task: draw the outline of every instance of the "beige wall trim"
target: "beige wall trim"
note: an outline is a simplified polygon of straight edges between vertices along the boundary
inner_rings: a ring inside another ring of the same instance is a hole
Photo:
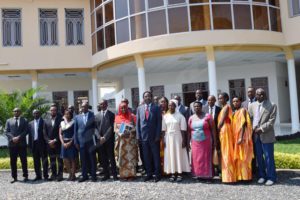
[[[92,68],[91,72],[92,76],[92,79],[97,79],[97,72],[98,72],[97,68]]]
[[[229,46],[215,46],[215,51],[263,51],[276,52],[280,52],[282,51],[282,47],[280,46],[275,46],[257,45],[231,45]]]
[[[140,54],[135,54],[134,57],[136,63],[136,67],[139,68],[144,68],[144,59],[142,55]]]
[[[293,45],[290,47],[294,50],[300,50],[300,44],[295,44],[297,45]]]
[[[30,70],[31,78],[32,76],[32,81],[36,81],[37,83],[38,79],[38,75],[37,71],[32,70],[31,72]]]
[[[207,60],[210,61],[215,61],[215,57],[214,48],[213,46],[207,46],[205,47],[206,51]]]
[[[205,48],[203,47],[195,47],[193,48],[177,49],[173,49],[160,51],[150,52],[144,53],[142,54],[144,58],[150,58],[159,57],[170,56],[174,55],[185,54],[199,52],[205,52]]]
[[[117,60],[114,60],[110,62],[108,62],[97,67],[95,68],[99,71],[107,69],[113,67],[115,67],[122,64],[132,62],[134,61],[134,57],[133,56],[129,56],[129,57],[122,58]]]
[[[294,57],[293,48],[289,47],[283,47],[283,51],[285,52],[286,59],[289,60],[294,59]]]

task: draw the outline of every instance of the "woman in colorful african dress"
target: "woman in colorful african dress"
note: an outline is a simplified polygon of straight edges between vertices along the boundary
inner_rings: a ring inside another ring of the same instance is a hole
[[[251,166],[253,156],[253,152],[252,131],[252,127],[250,117],[246,109],[241,107],[242,100],[238,97],[234,97],[232,101],[235,111],[233,115],[232,122],[232,128],[234,136],[234,158],[236,170],[236,177],[238,181],[247,181],[252,180],[252,164]]]
[[[164,153],[164,173],[169,174],[171,182],[175,181],[180,182],[182,181],[182,172],[191,172],[186,147],[186,134],[187,126],[185,117],[178,111],[177,112],[176,108],[178,104],[177,100],[170,100],[168,107],[169,107],[169,111],[163,116],[162,125],[162,130],[164,137],[165,144]]]
[[[231,122],[232,120],[232,111],[231,107],[227,103],[229,99],[229,97],[227,93],[222,93],[218,96],[219,104],[222,108],[218,117],[218,126],[220,143],[221,155],[221,164],[222,178],[222,182],[227,183],[232,183],[236,182],[235,164],[234,161],[234,135],[233,135]]]
[[[136,119],[135,115],[131,113],[128,107],[127,103],[123,102],[119,105],[119,111],[115,118],[114,128],[116,136],[116,145],[115,149],[117,153],[117,162],[118,162],[120,178],[123,179],[128,179],[136,177],[136,169],[138,162],[138,143],[136,137],[136,128],[135,130]]]
[[[191,159],[192,175],[199,180],[204,179],[212,179],[214,175],[213,170],[213,161],[212,163],[213,151],[215,145],[213,141],[215,141],[216,135],[214,125],[214,121],[211,115],[202,112],[202,103],[199,101],[195,101],[193,106],[195,113],[190,117],[188,121],[189,139],[191,142]]]
[[[167,113],[169,108],[168,107],[169,102],[168,98],[167,98],[163,96],[159,100],[159,105],[161,110],[162,118],[163,118],[166,113]],[[164,137],[163,137],[164,135],[162,134],[162,137],[160,141],[160,159],[162,175],[164,175],[164,147],[165,149],[164,144]]]

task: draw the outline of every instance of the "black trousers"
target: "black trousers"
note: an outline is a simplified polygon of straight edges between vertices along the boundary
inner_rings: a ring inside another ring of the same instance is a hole
[[[34,164],[34,168],[36,176],[41,178],[42,177],[41,168],[41,164],[43,168],[43,176],[44,178],[48,178],[48,156],[46,147],[41,145],[38,141],[34,141],[32,149],[33,158]]]
[[[142,141],[142,148],[144,159],[146,172],[148,177],[152,176],[154,172],[154,175],[159,178],[161,177],[161,173],[160,154],[160,144],[159,142],[149,141]]]
[[[20,158],[22,167],[23,175],[24,178],[28,178],[28,174],[27,159],[27,151],[26,146],[10,146],[9,149],[10,156],[11,174],[12,178],[17,179],[17,161],[18,155]]]
[[[103,171],[105,176],[109,176],[110,175],[109,170],[109,166],[111,166],[111,171],[113,176],[116,177],[117,175],[116,164],[114,150],[114,138],[110,139],[99,147],[100,157],[102,166],[104,171]]]
[[[89,172],[92,177],[92,178],[96,178],[96,153],[94,148],[92,147],[94,146],[92,142],[88,142],[82,147],[80,147],[80,157],[82,172],[82,177],[84,178],[88,178],[88,174]]]
[[[48,155],[50,159],[50,163],[51,171],[53,176],[62,176],[63,174],[63,160],[60,156],[61,150],[61,145],[58,145],[54,148],[50,148],[48,145]]]

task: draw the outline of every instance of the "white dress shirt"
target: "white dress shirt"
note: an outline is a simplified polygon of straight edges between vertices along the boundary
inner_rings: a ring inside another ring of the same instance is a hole
[[[34,122],[34,141],[38,140],[38,131],[39,123],[39,119],[35,119]]]

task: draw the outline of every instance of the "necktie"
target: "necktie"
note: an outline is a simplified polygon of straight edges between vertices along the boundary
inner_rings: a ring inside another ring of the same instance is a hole
[[[146,105],[145,117],[147,121],[149,117],[149,105]]]
[[[16,116],[15,121],[15,127],[18,127],[18,118]]]
[[[209,113],[213,118],[213,107],[210,107],[210,111]]]
[[[257,109],[254,116],[253,123],[253,128],[257,127],[257,126],[259,122],[260,116],[260,111],[261,105],[260,103],[257,107]]]

